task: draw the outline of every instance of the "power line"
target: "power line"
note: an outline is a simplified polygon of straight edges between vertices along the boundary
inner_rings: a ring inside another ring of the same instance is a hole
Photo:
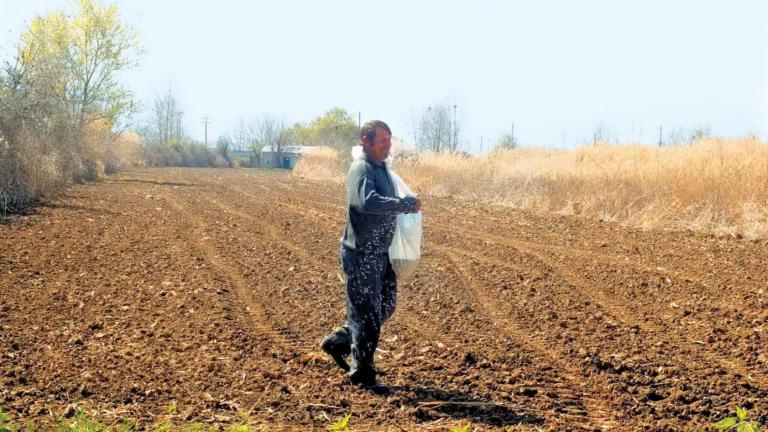
[[[208,145],[208,126],[210,123],[210,117],[206,116],[205,116],[203,120],[203,124],[205,125],[205,131],[204,146],[207,147]]]

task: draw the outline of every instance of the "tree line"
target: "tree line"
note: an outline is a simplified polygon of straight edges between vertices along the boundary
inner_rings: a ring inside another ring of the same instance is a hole
[[[241,118],[233,130],[218,137],[213,148],[193,138],[183,129],[184,113],[173,90],[156,95],[152,108],[143,122],[134,129],[142,139],[145,158],[153,166],[260,166],[262,150],[267,149],[278,155],[291,146],[326,146],[342,151],[347,150],[357,143],[359,131],[358,123],[351,114],[342,108],[334,107],[309,122],[299,122],[290,124],[282,118],[272,114],[265,114],[251,119]]]
[[[135,129],[143,138],[146,158],[150,164],[157,166],[260,166],[262,150],[267,149],[278,157],[290,146],[326,146],[348,156],[351,147],[359,143],[359,122],[354,116],[343,108],[333,107],[311,121],[290,124],[281,117],[271,114],[250,118],[241,117],[232,130],[218,137],[215,147],[210,147],[190,137],[181,126],[184,115],[174,91],[170,90],[156,95],[153,106],[142,124]],[[418,151],[441,152],[458,152],[465,148],[464,125],[464,114],[455,104],[441,103],[424,108],[418,115],[412,114],[412,143]],[[505,133],[494,143],[497,147],[509,149],[516,148],[518,143],[513,133]]]
[[[137,60],[142,52],[137,31],[121,19],[117,6],[105,4],[104,0],[75,0],[73,11],[56,11],[38,16],[23,30],[10,58],[0,59],[0,217],[9,210],[14,211],[68,183],[92,180],[131,164],[195,166],[234,166],[240,164],[258,167],[262,150],[267,148],[278,155],[291,145],[327,146],[349,155],[348,149],[358,143],[359,126],[357,118],[342,108],[333,107],[309,122],[289,123],[279,116],[267,114],[251,119],[242,119],[232,131],[219,137],[215,149],[191,138],[184,128],[184,110],[173,90],[163,91],[145,111],[145,119],[133,122],[140,106],[128,87],[117,78],[125,71],[138,66]],[[425,108],[413,123],[414,146],[423,151],[459,151],[463,144],[463,114],[456,106],[445,103]],[[249,156],[243,161],[237,159],[245,153]]]
[[[3,59],[0,71],[0,211],[16,210],[28,203],[50,193],[59,186],[73,181],[80,182],[114,171],[130,161],[134,136],[120,133],[137,106],[131,92],[117,79],[120,72],[136,66],[136,57],[141,51],[135,30],[122,22],[116,6],[107,6],[100,0],[77,0],[77,12],[70,14],[60,11],[37,16],[22,33],[11,59]]]

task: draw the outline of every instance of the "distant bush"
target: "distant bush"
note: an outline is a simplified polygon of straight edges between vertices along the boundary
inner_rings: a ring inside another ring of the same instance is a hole
[[[36,17],[22,33],[14,59],[4,61],[5,66],[0,72],[0,219],[9,211],[15,211],[27,204],[51,193],[58,187],[69,182],[79,182],[95,179],[122,166],[136,162],[133,151],[136,143],[134,136],[115,134],[119,126],[135,109],[135,104],[130,94],[115,77],[133,65],[132,55],[139,51],[136,32],[121,22],[116,6],[105,6],[101,0],[80,0],[76,3],[80,9],[74,13],[56,12]]]
[[[226,167],[231,166],[229,162],[223,158],[219,151],[205,147],[201,144],[192,142],[186,143],[180,143],[177,141],[172,141],[167,143],[148,146],[144,149],[144,155],[147,165],[158,167],[170,166],[187,167]]]

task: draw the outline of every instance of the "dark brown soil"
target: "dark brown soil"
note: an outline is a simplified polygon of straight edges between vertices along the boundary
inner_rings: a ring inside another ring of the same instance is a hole
[[[615,224],[551,215],[542,215],[444,198],[425,197],[423,259],[414,276],[400,285],[398,311],[384,329],[377,362],[395,394],[382,398],[354,388],[317,347],[321,337],[344,319],[344,293],[337,254],[345,215],[343,185],[302,181],[280,171],[161,169],[126,172],[99,183],[75,187],[53,202],[0,228],[0,406],[18,420],[49,424],[73,404],[94,412],[107,423],[133,418],[144,428],[165,420],[223,425],[236,421],[240,412],[272,430],[324,430],[332,421],[350,413],[352,430],[446,430],[469,423],[481,430],[689,430],[724,417],[737,405],[747,407],[757,420],[768,424],[768,243],[698,237],[683,233],[633,230]]]

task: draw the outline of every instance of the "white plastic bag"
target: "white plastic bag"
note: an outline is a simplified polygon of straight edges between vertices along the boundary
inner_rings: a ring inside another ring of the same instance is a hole
[[[422,212],[415,213],[406,213],[398,214],[396,218],[396,227],[392,243],[389,250],[389,258],[398,280],[401,281],[408,277],[415,271],[420,259],[420,249],[422,234]],[[395,186],[397,197],[415,196],[402,179],[389,169],[389,173]]]
[[[361,159],[364,155],[364,151],[362,146],[360,145],[356,145],[351,148],[351,155],[353,159]]]

